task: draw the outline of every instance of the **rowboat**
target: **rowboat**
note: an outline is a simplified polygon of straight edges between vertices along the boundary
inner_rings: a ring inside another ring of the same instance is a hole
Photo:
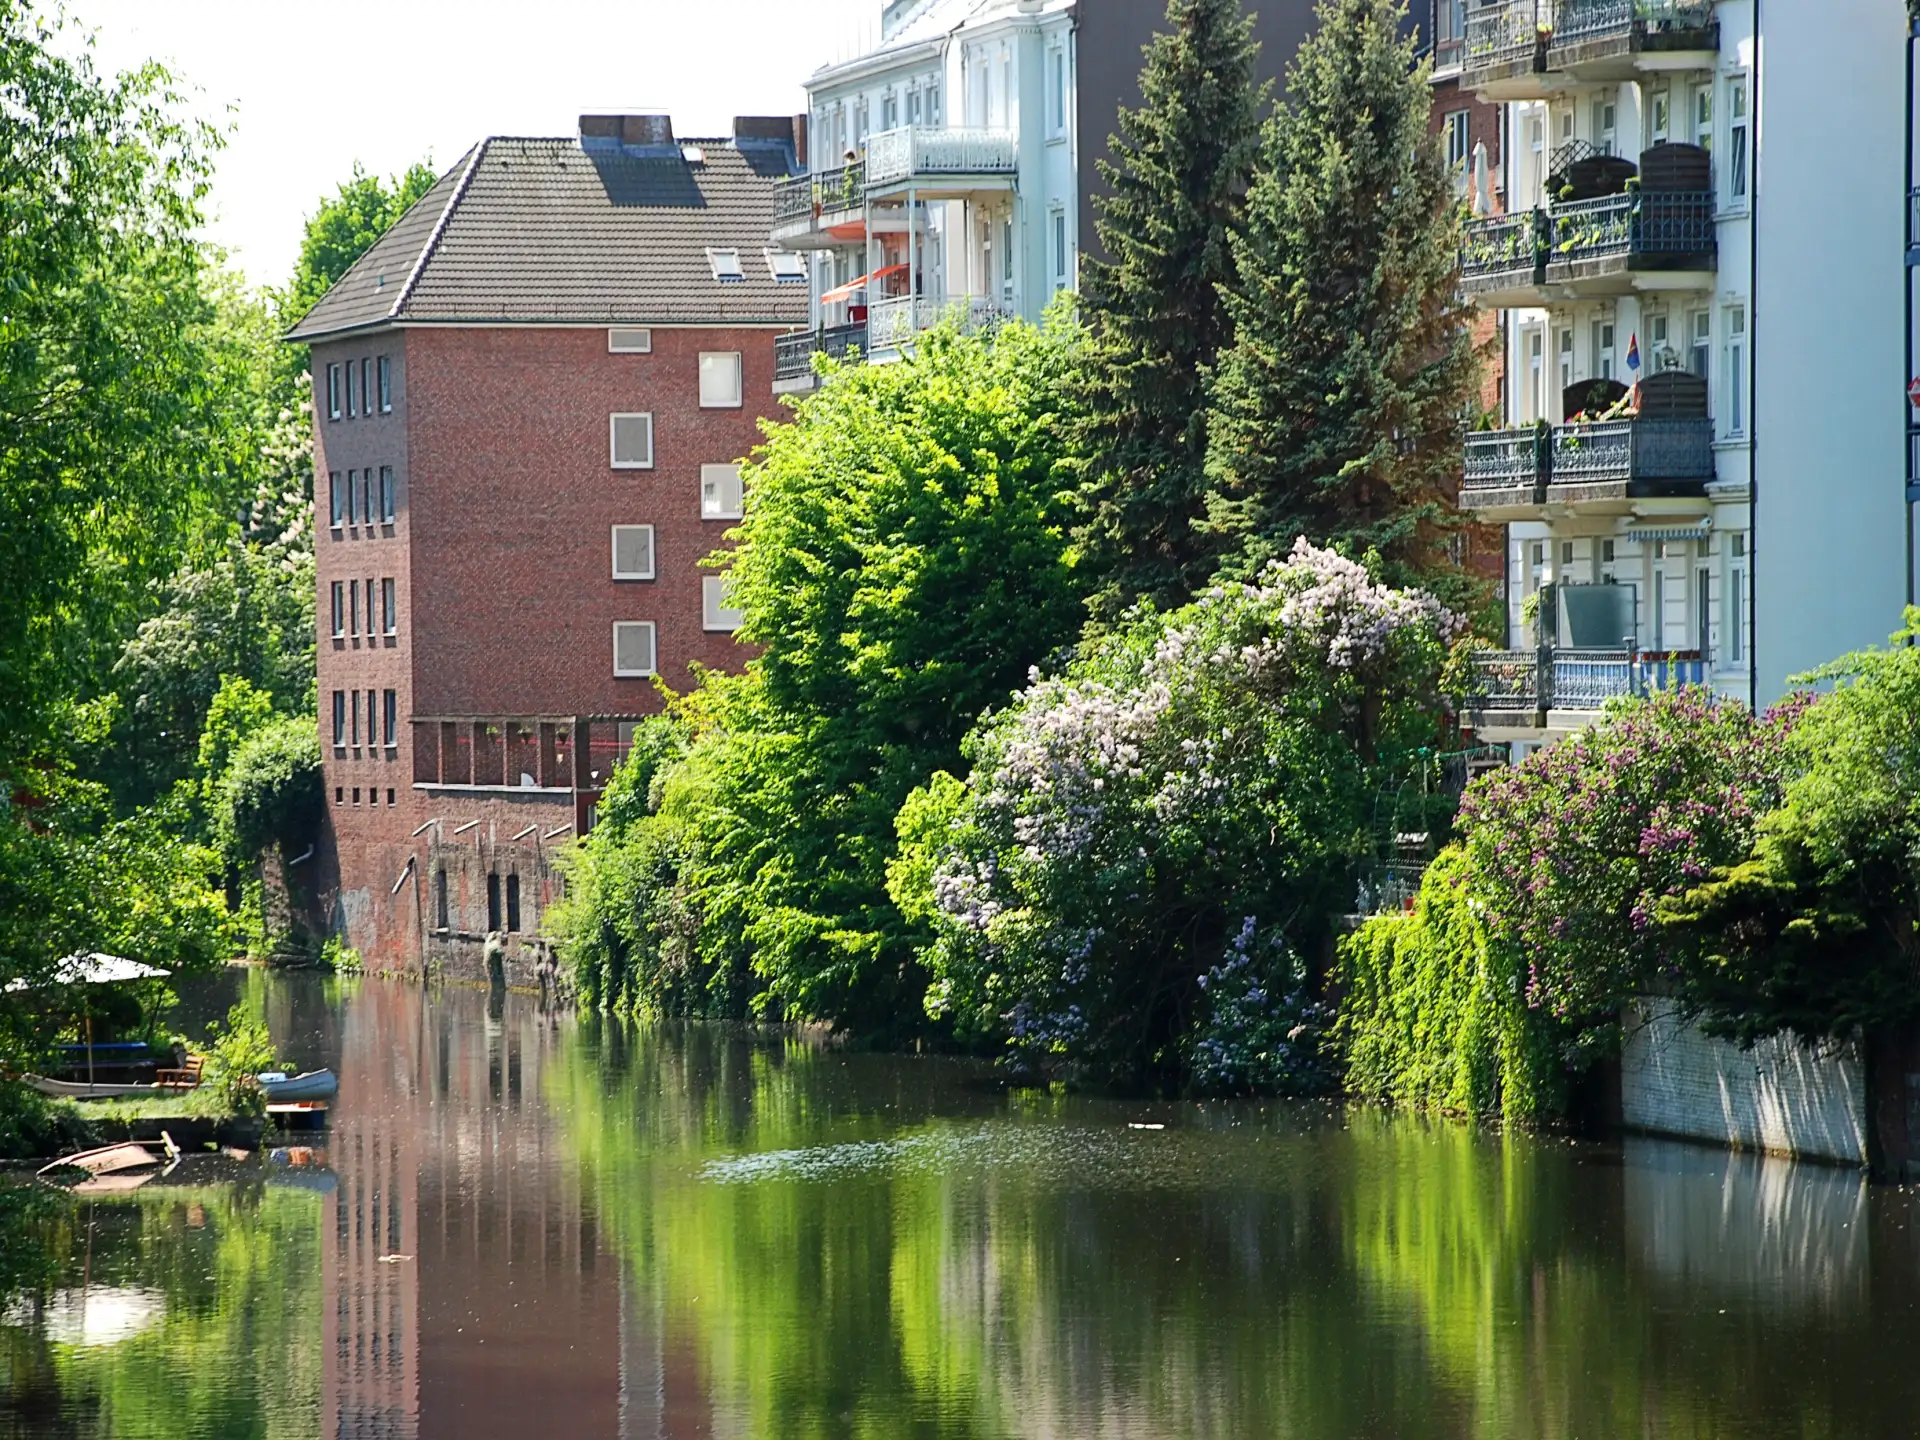
[[[273,1104],[307,1100],[326,1100],[334,1097],[338,1090],[338,1080],[331,1070],[323,1068],[280,1079],[261,1078],[261,1088],[267,1100]]]
[[[143,1144],[122,1142],[62,1157],[43,1167],[37,1174],[44,1176],[65,1169],[78,1169],[96,1177],[123,1173],[128,1171],[160,1166],[162,1157]]]
[[[163,1087],[152,1084],[131,1084],[93,1083],[56,1080],[30,1073],[20,1077],[27,1086],[49,1097],[81,1100],[148,1097],[174,1092],[174,1087]]]

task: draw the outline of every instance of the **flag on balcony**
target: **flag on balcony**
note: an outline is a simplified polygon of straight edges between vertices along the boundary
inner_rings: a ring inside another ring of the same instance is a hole
[[[1626,358],[1627,368],[1637,377],[1638,373],[1641,368],[1641,360],[1636,331],[1630,338]]]

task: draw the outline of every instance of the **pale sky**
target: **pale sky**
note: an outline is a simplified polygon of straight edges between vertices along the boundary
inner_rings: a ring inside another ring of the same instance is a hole
[[[882,0],[326,0],[68,0],[73,20],[96,31],[95,65],[113,72],[159,58],[191,89],[197,114],[233,129],[219,159],[208,232],[256,284],[278,284],[291,271],[305,219],[359,162],[370,172],[388,176],[427,156],[443,171],[483,135],[571,135],[582,111],[647,109],[670,112],[679,134],[725,135],[735,114],[791,114],[804,108],[803,80],[813,69],[875,39]]]

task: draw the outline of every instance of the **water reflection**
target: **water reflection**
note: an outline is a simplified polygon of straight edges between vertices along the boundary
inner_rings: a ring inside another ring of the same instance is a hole
[[[300,1065],[335,1064],[343,1086],[324,1153],[202,1184],[173,1177],[124,1196],[0,1208],[0,1436],[512,1436],[725,1437],[1732,1436],[1913,1434],[1918,1262],[1910,1196],[1868,1189],[1851,1173],[1651,1142],[1575,1146],[1325,1107],[1131,1105],[1053,1094],[1005,1094],[959,1062],[833,1053],[786,1037],[577,1024],[521,998],[236,976]]]

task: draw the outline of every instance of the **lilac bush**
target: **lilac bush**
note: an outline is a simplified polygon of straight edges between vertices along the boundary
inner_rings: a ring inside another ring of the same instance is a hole
[[[901,849],[890,887],[904,912],[932,927],[930,1007],[968,1033],[1000,1039],[1014,1062],[1033,1068],[1067,1062],[1113,1077],[1189,1082],[1206,1089],[1291,1088],[1311,1072],[1304,1036],[1277,1042],[1311,1020],[1290,1001],[1307,979],[1299,957],[1326,954],[1334,915],[1351,899],[1354,866],[1370,853],[1375,799],[1425,764],[1437,731],[1439,670],[1462,623],[1428,595],[1385,587],[1363,565],[1302,542],[1249,583],[1218,586],[1175,613],[1138,615],[1051,677],[1037,674],[1007,709],[984,720],[963,747],[973,769],[964,784],[946,776],[917,794],[900,815]]]

